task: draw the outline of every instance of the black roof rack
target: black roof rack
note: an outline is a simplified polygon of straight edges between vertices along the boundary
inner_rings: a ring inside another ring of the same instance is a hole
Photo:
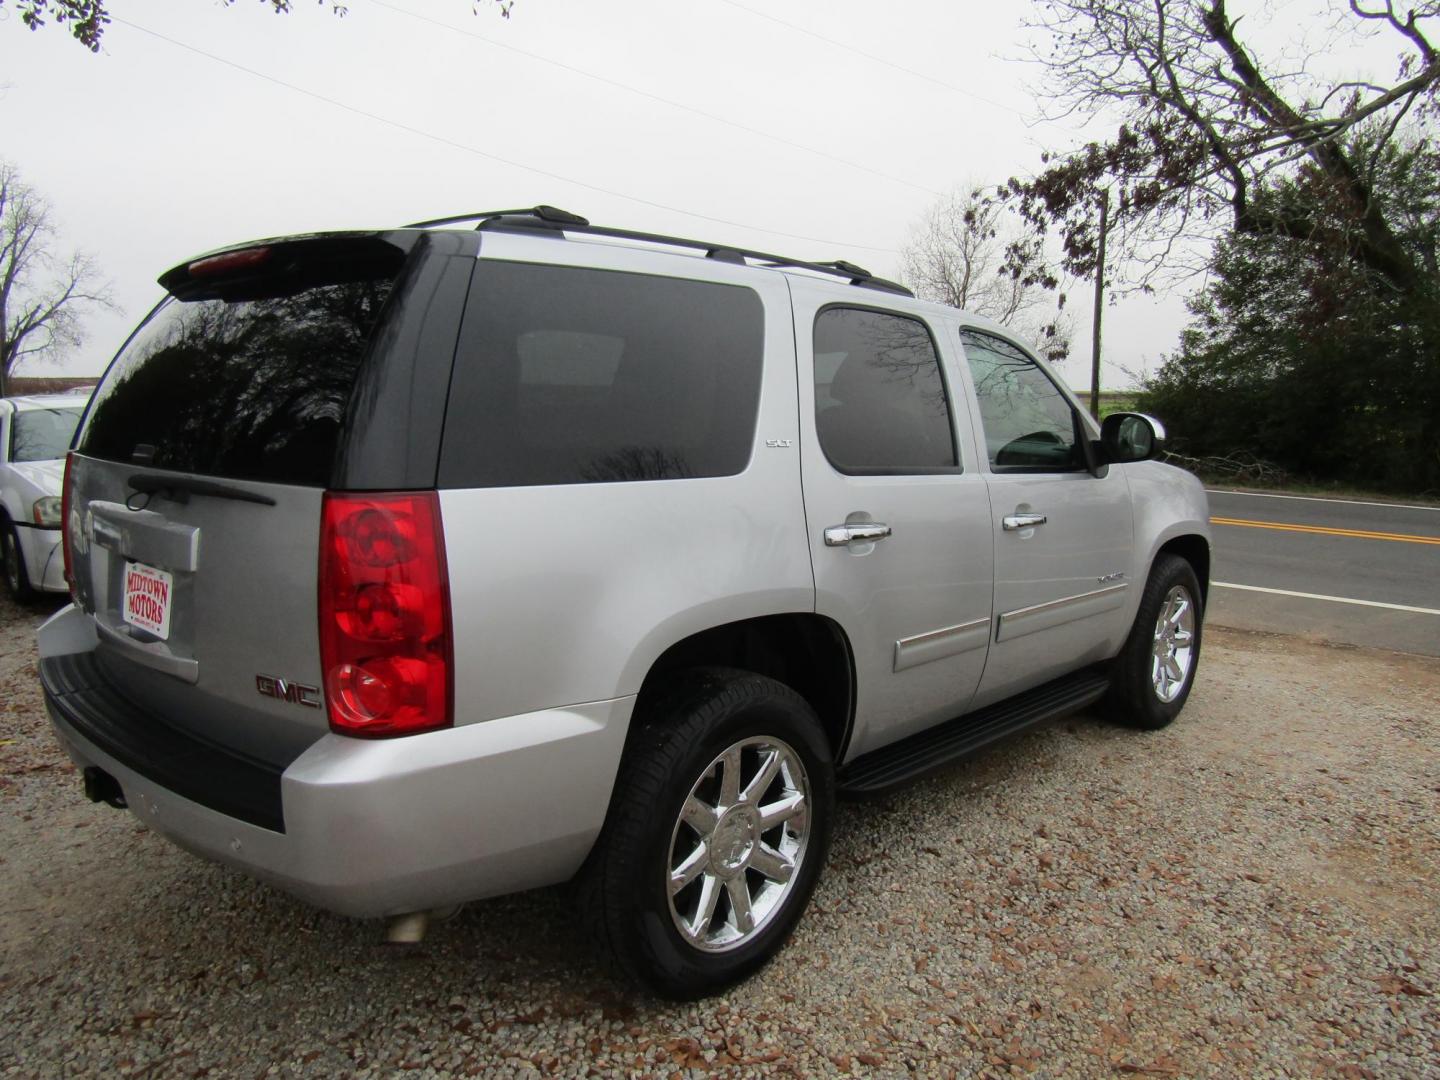
[[[851,284],[907,296],[915,295],[907,287],[876,276],[862,267],[846,261],[816,262],[799,260],[740,247],[665,235],[593,225],[585,218],[552,206],[542,205],[531,208],[477,212],[411,223],[405,228],[425,228],[477,221],[477,230],[492,229],[536,230],[574,233],[645,242],[703,251],[708,258],[745,265],[752,259],[769,268],[801,269],[849,279]]]
[[[528,208],[475,212],[422,221],[409,224],[403,228],[427,228],[472,221],[484,222],[495,219],[524,218],[530,227],[543,226],[555,227],[565,225],[573,227],[589,226],[588,219],[552,206],[542,205]]]

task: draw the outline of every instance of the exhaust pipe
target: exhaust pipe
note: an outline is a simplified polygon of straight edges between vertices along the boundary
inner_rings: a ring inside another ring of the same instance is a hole
[[[391,945],[415,945],[422,942],[427,932],[431,921],[440,922],[448,921],[461,911],[464,904],[456,904],[450,906],[392,916],[387,920],[384,943]]]
[[[429,914],[425,910],[390,917],[387,923],[385,933],[385,943],[389,945],[416,945],[423,941],[428,928]]]
[[[98,767],[89,766],[84,768],[82,775],[85,796],[92,802],[103,802],[118,809],[128,809],[128,804],[120,784],[115,778]]]

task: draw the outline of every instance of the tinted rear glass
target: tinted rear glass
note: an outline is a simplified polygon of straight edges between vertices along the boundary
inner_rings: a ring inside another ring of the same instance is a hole
[[[371,245],[360,259],[338,256],[332,244],[321,261],[287,253],[281,273],[246,279],[234,288],[214,288],[206,299],[167,299],[146,322],[114,362],[97,391],[78,446],[81,453],[105,459],[230,478],[318,486],[328,483],[340,429],[368,341],[403,260],[399,251],[377,257]]]
[[[84,407],[78,405],[72,408],[50,408],[20,411],[13,417],[10,460],[14,462],[26,462],[57,459],[65,456]]]
[[[477,266],[453,378],[441,458],[440,483],[446,487],[518,486],[733,476],[747,467],[754,436],[763,354],[763,306],[753,290],[729,285],[600,270],[483,261]]]

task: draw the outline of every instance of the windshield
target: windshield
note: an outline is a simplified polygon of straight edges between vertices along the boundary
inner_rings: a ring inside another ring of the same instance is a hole
[[[70,447],[71,440],[83,410],[82,405],[71,408],[54,408],[20,411],[13,418],[10,461],[15,462],[29,462],[63,458]]]

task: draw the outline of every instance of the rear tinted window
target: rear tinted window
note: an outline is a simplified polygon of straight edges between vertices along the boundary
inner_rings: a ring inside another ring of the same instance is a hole
[[[755,292],[741,287],[654,276],[574,268],[482,261],[477,268],[454,372],[441,458],[440,483],[446,487],[520,486],[711,477],[739,473],[748,463],[754,435],[763,355],[763,308]]]
[[[251,281],[232,298],[167,299],[151,316],[114,362],[98,389],[78,446],[83,455],[230,478],[319,486],[328,482],[341,426],[367,344],[400,266],[399,252],[393,258],[358,260],[329,267],[307,267],[268,288]]]

